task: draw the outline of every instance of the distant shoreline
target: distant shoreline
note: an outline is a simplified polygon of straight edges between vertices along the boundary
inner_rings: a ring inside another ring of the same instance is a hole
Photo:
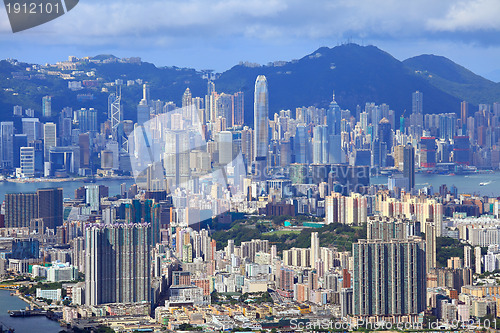
[[[115,176],[113,177],[94,177],[96,178],[89,177],[85,177],[63,178],[39,178],[19,179],[13,178],[15,179],[4,179],[0,181],[0,182],[4,182],[20,184],[30,183],[53,182],[69,182],[82,181],[82,182],[95,180],[96,182],[108,180],[126,180],[135,178],[130,176]]]

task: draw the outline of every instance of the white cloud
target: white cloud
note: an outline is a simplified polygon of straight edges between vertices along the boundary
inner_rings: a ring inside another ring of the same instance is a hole
[[[442,18],[437,18],[429,20],[428,25],[429,29],[434,29],[438,31],[451,32],[458,32],[462,31],[469,32],[473,32],[479,30],[500,30],[500,1],[496,0],[475,0],[471,1],[461,1],[452,5],[446,15]]]
[[[500,29],[500,0],[469,0],[458,3],[454,0],[424,0],[412,1],[390,0],[187,0],[180,1],[170,0],[135,1],[130,0],[86,0],[79,3],[71,12],[49,23],[12,36],[4,11],[0,11],[0,40],[33,40],[50,45],[111,45],[119,47],[124,45],[151,46],[177,46],[195,42],[237,38],[267,41],[277,40],[286,41],[329,39],[335,41],[353,38],[372,40],[427,39],[437,39],[460,40],[462,31],[472,32],[483,29]]]

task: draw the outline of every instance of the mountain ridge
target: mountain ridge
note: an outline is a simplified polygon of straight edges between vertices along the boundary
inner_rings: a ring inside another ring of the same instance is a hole
[[[221,73],[215,81],[217,91],[231,93],[242,90],[245,94],[245,124],[251,125],[253,121],[253,93],[255,80],[258,75],[266,75],[268,81],[270,117],[281,109],[292,109],[303,106],[328,107],[334,90],[339,105],[354,112],[358,104],[363,110],[365,102],[387,103],[398,115],[411,112],[411,93],[417,90],[424,92],[424,113],[459,112],[461,100],[468,100],[473,108],[481,103],[491,103],[500,100],[500,84],[486,79],[442,56],[428,55],[415,56],[402,61],[373,45],[344,44],[336,47],[321,47],[297,60],[285,61],[276,61],[267,65],[240,63]],[[96,89],[73,92],[66,90],[67,82],[59,78],[50,77],[45,80],[24,80],[22,84],[12,79],[12,73],[32,65],[24,63],[16,67],[5,61],[0,61],[0,106],[3,111],[25,101],[26,107],[34,107],[38,117],[41,110],[41,96],[53,94],[53,105],[56,113],[65,106],[84,107],[93,107],[99,110],[101,119],[105,119],[107,108],[107,94]],[[151,95],[154,99],[171,100],[180,105],[182,94],[188,86],[194,96],[204,96],[206,92],[206,79],[202,78],[203,72],[194,69],[169,66],[158,67],[149,62],[131,63],[112,61],[108,63],[88,63],[81,68],[86,71],[95,71],[97,77],[109,82],[116,79],[131,80],[141,79],[151,84]],[[141,98],[141,88],[137,84],[122,90],[126,119],[135,120],[136,105]],[[91,101],[76,101],[77,93],[93,93],[96,98]],[[116,60],[115,55],[101,55],[94,56],[103,61],[105,57]],[[6,89],[12,84],[17,95],[9,94]],[[12,112],[2,112],[1,121],[10,118],[4,114]]]

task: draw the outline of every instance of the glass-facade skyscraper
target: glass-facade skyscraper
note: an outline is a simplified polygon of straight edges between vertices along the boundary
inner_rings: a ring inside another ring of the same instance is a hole
[[[264,75],[259,75],[256,80],[255,84],[254,103],[254,125],[255,129],[254,134],[254,173],[255,179],[261,180],[265,179],[265,173],[268,145],[268,115],[269,111],[268,100],[268,93],[267,80]]]

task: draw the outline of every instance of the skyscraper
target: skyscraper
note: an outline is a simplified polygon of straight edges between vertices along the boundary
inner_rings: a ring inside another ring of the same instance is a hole
[[[412,316],[416,317],[426,308],[426,278],[424,242],[419,238],[414,239],[383,241],[378,239],[374,240],[360,240],[353,244],[353,316],[378,316],[380,321],[383,317],[406,316]]]
[[[391,125],[388,119],[384,117],[380,121],[378,125],[378,137],[381,143],[385,143],[387,151],[387,153],[391,153],[392,149],[392,132]]]
[[[339,135],[341,134],[341,130],[340,126],[342,118],[341,110],[339,106],[335,100],[335,94],[333,94],[333,98],[331,104],[330,102],[329,108],[327,112],[327,125],[329,129],[329,135]]]
[[[51,107],[51,96],[44,96],[42,99],[42,113],[43,117],[50,117],[52,116]]]
[[[311,235],[311,250],[310,255],[311,253],[311,258],[310,263],[313,268],[315,267],[316,261],[320,259],[320,245],[319,241],[318,232],[312,232]]]
[[[313,128],[313,163],[320,164],[328,164],[328,146],[329,148],[328,141],[328,127],[325,125],[319,125]]]
[[[41,139],[41,123],[40,123],[38,118],[22,118],[22,128],[23,134],[26,134],[28,142],[30,142],[36,140]]]
[[[20,161],[21,173],[23,177],[28,177],[26,178],[34,177],[35,169],[35,151],[34,147],[21,147],[20,150]]]
[[[268,93],[267,80],[264,75],[259,75],[256,80],[255,84],[254,103],[254,175],[257,180],[264,180],[266,177],[266,173],[268,142],[268,114],[269,110],[268,103]]]
[[[308,136],[307,129],[305,125],[297,125],[296,134],[294,141],[294,150],[293,152],[295,156],[295,163],[301,163],[303,164],[308,162]]]
[[[426,253],[426,268],[428,272],[431,269],[436,268],[436,227],[434,222],[425,222],[425,231]]]
[[[461,104],[461,114],[460,112],[461,118],[461,124],[463,129],[465,129],[467,124],[467,119],[469,116],[469,107],[468,102],[464,101],[462,101]]]
[[[55,230],[59,226],[63,224],[63,188],[45,188],[37,190],[38,210],[38,218],[43,218],[45,227],[51,228]]]
[[[55,123],[50,122],[45,124],[44,125],[44,158],[45,162],[49,162],[49,154],[50,148],[55,147],[57,146],[56,125]]]
[[[414,188],[415,184],[415,154],[413,146],[410,145],[412,144],[407,144],[404,149],[403,173],[403,176],[408,179],[408,186],[406,190],[410,191]]]
[[[123,119],[123,109],[121,103],[121,88],[122,87],[118,88],[116,95],[115,93],[110,94],[108,101],[109,118],[111,123],[111,129],[112,135],[114,140],[121,140],[120,136],[124,134],[119,133],[119,127]]]
[[[5,195],[5,226],[8,228],[28,227],[31,219],[38,217],[38,198],[36,193],[11,193]]]
[[[224,165],[225,165],[231,162],[233,158],[232,157],[232,148],[233,142],[232,133],[228,131],[222,131],[218,133],[219,160],[219,164]]]
[[[412,93],[412,113],[415,114],[422,114],[423,112],[423,93],[418,91]]]
[[[0,122],[0,146],[1,168],[12,168],[14,165],[14,125],[12,121]]]
[[[241,92],[237,92],[234,94],[233,105],[234,112],[233,125],[243,125],[244,123],[244,93],[240,91]]]
[[[85,254],[86,280],[85,305],[95,305],[107,303],[124,303],[149,302],[151,295],[150,263],[151,233],[151,224],[122,224],[110,226],[92,226],[86,229],[85,239],[86,249]]]

